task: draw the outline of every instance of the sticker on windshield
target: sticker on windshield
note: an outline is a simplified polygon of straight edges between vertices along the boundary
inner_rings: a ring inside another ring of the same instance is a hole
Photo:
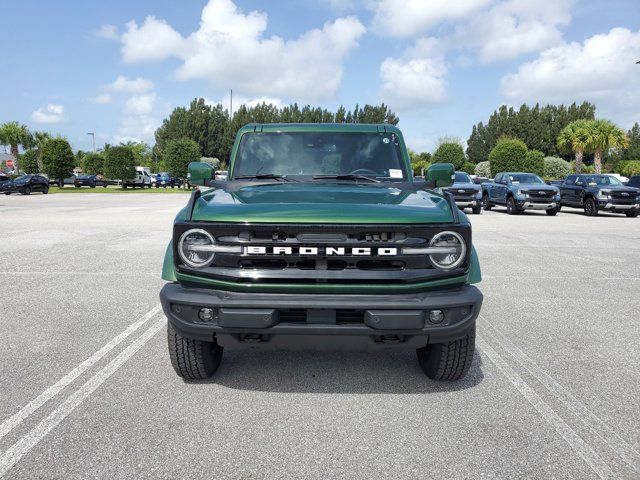
[[[390,139],[386,137],[385,137],[382,139],[383,143],[388,144],[390,141]]]
[[[391,169],[390,168],[389,173],[390,178],[401,178],[403,177],[401,169]]]

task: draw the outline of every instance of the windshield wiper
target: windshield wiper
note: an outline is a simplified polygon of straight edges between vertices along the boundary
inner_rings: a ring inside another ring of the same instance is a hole
[[[353,180],[355,181],[360,180],[364,180],[375,183],[381,183],[381,181],[375,178],[363,175],[355,174],[344,174],[340,175],[317,175],[313,176],[313,179],[326,179],[349,180]]]
[[[265,173],[267,174],[244,175],[240,176],[233,176],[233,180],[256,179],[273,179],[285,181],[292,181],[285,176],[276,174]]]

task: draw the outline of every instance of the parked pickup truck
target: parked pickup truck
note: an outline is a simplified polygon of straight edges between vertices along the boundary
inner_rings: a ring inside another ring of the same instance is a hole
[[[409,158],[400,129],[387,124],[251,124],[239,129],[232,151],[227,181],[213,180],[215,172],[210,164],[197,162],[189,165],[190,181],[199,186],[175,219],[172,240],[166,251],[162,276],[167,282],[159,294],[168,322],[168,350],[176,374],[193,380],[211,377],[220,364],[224,348],[302,348],[313,346],[416,349],[420,366],[430,379],[457,380],[466,375],[474,357],[475,327],[483,296],[474,285],[482,279],[468,218],[441,189],[451,185],[455,167],[450,164],[434,164],[428,169],[425,182],[413,182]]]
[[[592,174],[573,174],[568,176],[560,188],[561,196],[561,205],[570,207],[583,208],[586,216],[595,216],[601,211],[616,213],[623,213],[629,217],[637,217],[640,211],[640,189],[623,185],[618,179],[610,175]]]
[[[554,216],[560,209],[560,196],[558,187],[548,185],[538,176],[531,173],[503,172],[496,175],[493,181],[482,183],[482,201],[484,210],[489,210],[496,205],[506,206],[508,214],[517,214],[527,210],[545,210],[547,215]]]
[[[471,208],[473,214],[480,214],[482,207],[481,202],[482,198],[482,194],[480,185],[475,184],[469,175],[464,172],[455,172],[454,182],[452,186],[445,189],[444,190],[452,194],[455,200],[456,205],[462,210],[465,208]]]

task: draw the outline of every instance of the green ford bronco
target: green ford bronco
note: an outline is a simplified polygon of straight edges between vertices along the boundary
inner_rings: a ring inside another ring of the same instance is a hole
[[[336,124],[250,124],[239,130],[230,159],[228,181],[215,180],[215,171],[206,163],[189,164],[190,182],[200,186],[174,220],[173,239],[166,251],[162,276],[167,282],[159,294],[168,322],[168,344],[171,361],[176,373],[186,379],[209,379],[220,365],[224,348],[256,347],[287,348],[333,347],[415,349],[422,369],[431,380],[458,380],[466,374],[472,362],[475,345],[475,323],[484,297],[473,284],[481,281],[478,258],[472,244],[471,226],[466,215],[456,207],[453,197],[441,189],[451,184],[455,168],[450,164],[433,164],[422,181],[413,181],[409,158],[401,132],[392,125]]]

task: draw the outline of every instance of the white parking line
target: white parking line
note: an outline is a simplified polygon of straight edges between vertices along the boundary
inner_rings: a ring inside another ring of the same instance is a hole
[[[563,438],[569,445],[587,464],[600,478],[615,478],[614,473],[596,452],[561,418],[522,378],[496,351],[478,335],[477,340],[478,349],[490,359],[513,385],[538,412]]]
[[[48,416],[35,427],[3,453],[0,457],[0,477],[2,477],[27,453],[44,438],[47,434],[64,420],[67,416],[99,387],[158,332],[165,324],[165,317],[159,319],[110,362],[78,389],[74,392]]]
[[[53,385],[49,387],[15,414],[3,421],[0,427],[0,439],[1,439],[43,405],[96,363],[161,310],[161,306],[157,305],[152,309],[137,320],[88,358],[64,376]]]
[[[572,394],[536,364],[530,357],[514,344],[500,331],[486,319],[482,318],[484,325],[489,326],[500,338],[494,337],[504,350],[508,353],[524,368],[543,385],[594,434],[605,442],[615,454],[619,456],[624,462],[636,472],[640,472],[640,454],[618,434],[593,413]]]

